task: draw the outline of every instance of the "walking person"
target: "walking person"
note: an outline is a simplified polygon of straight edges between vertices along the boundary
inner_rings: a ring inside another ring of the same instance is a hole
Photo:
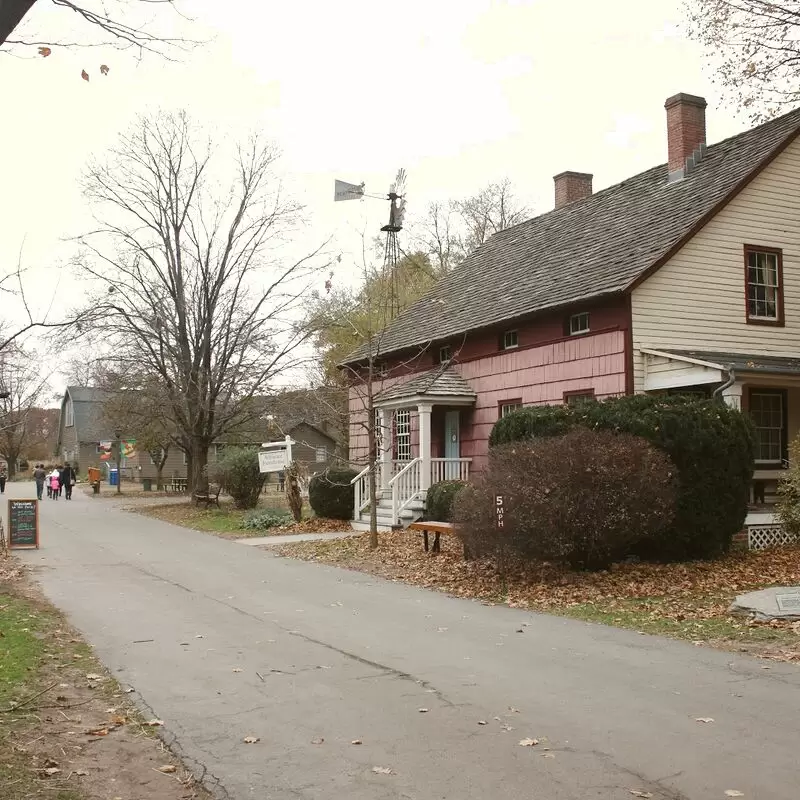
[[[0,494],[4,494],[7,478],[6,467],[0,467]]]
[[[76,481],[76,475],[75,471],[71,465],[66,463],[60,473],[60,484],[64,492],[66,500],[72,500],[72,491]]]
[[[42,500],[43,491],[47,477],[47,475],[42,464],[37,464],[33,472],[33,476],[35,483],[38,500]],[[48,496],[50,491],[48,486]]]
[[[60,474],[57,468],[54,468],[50,474],[48,480],[50,487],[50,497],[55,500],[58,499],[60,488]]]

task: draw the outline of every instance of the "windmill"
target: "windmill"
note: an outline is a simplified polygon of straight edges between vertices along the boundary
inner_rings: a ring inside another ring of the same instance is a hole
[[[367,197],[374,199],[389,199],[389,222],[380,229],[386,234],[384,252],[383,273],[387,281],[388,295],[385,310],[387,317],[387,322],[399,313],[399,301],[397,265],[400,259],[401,252],[398,243],[397,234],[402,230],[406,204],[406,170],[400,168],[386,195],[382,197],[366,194],[364,182],[358,185],[338,180],[335,181],[335,201],[339,201]]]

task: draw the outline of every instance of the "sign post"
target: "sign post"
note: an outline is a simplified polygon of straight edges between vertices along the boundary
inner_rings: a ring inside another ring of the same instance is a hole
[[[39,549],[38,501],[34,499],[8,499],[8,543],[10,549]]]
[[[262,450],[258,453],[259,465],[259,469],[262,474],[284,471],[292,460],[292,445],[296,443],[287,435],[283,441],[262,443]]]
[[[502,591],[506,592],[506,540],[508,525],[507,512],[508,514],[508,505],[506,495],[498,494],[494,498],[494,505],[495,527],[497,538],[498,568],[502,582]]]

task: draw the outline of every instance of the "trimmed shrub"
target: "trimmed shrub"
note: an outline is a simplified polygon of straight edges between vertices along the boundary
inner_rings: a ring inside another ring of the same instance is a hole
[[[477,555],[493,553],[502,559],[507,551],[529,559],[566,562],[575,569],[601,569],[630,554],[635,545],[659,537],[673,522],[676,497],[676,471],[668,456],[645,440],[628,434],[576,428],[561,436],[502,445],[490,452],[489,468],[472,488],[457,495],[455,503],[455,516],[460,536],[470,551]],[[506,505],[503,529],[495,529],[495,495],[504,495]]]
[[[677,505],[674,523],[657,541],[651,541],[639,550],[639,555],[656,560],[676,560],[717,557],[728,551],[733,535],[742,529],[746,517],[749,488],[753,470],[753,432],[749,417],[719,402],[676,396],[635,395],[570,406],[524,408],[513,413],[495,423],[490,439],[492,446],[518,441],[554,436],[576,427],[626,432],[644,438],[668,454],[677,468],[679,481]]]
[[[241,525],[241,529],[252,530],[267,530],[271,528],[290,524],[293,521],[291,515],[283,511],[272,509],[265,509],[251,512],[243,521]]]
[[[247,448],[227,447],[218,462],[209,465],[207,470],[209,478],[220,485],[233,499],[235,507],[241,509],[248,509],[257,507],[260,493],[263,487],[265,476],[259,472],[258,454],[256,450]]]
[[[353,469],[338,467],[332,467],[324,472],[312,477],[309,486],[309,502],[314,513],[320,518],[348,520],[352,518],[354,507],[354,487],[350,482],[358,473]]]
[[[455,497],[465,488],[466,483],[456,480],[446,480],[434,484],[427,490],[425,519],[432,521],[452,522],[452,508]]]

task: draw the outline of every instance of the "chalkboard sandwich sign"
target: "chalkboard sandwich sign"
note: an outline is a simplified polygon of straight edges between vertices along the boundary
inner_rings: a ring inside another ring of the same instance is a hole
[[[8,499],[8,543],[10,548],[29,549],[39,549],[38,506],[38,501],[34,499]]]

